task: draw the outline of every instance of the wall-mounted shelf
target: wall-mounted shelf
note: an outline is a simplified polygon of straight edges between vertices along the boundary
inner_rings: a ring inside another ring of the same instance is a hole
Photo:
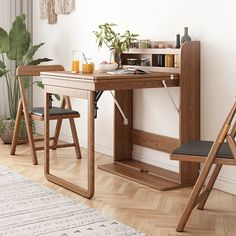
[[[152,44],[157,45],[161,45],[167,48],[131,48],[127,51],[125,51],[122,55],[122,63],[123,67],[130,66],[134,67],[139,66],[140,69],[142,69],[154,72],[161,72],[180,73],[181,64],[181,58],[182,50],[181,48],[175,49],[174,46],[175,42],[159,42],[155,41],[157,42],[152,42]],[[144,57],[150,61],[149,65],[142,64],[141,61]],[[128,62],[135,62],[132,65]]]
[[[178,173],[137,161],[132,159],[133,144],[157,150],[168,153],[171,153],[174,148],[188,141],[200,139],[200,41],[191,41],[183,43],[180,49],[172,49],[168,48],[162,49],[155,48],[141,49],[131,49],[122,55],[122,62],[125,62],[127,58],[131,57],[139,59],[144,56],[150,58],[151,62],[151,66],[139,67],[151,71],[175,73],[179,73],[180,102],[179,100],[179,136],[177,139],[147,132],[133,129],[132,123],[128,126],[124,126],[118,110],[115,108],[115,136],[122,140],[119,144],[115,144],[114,156],[115,158],[114,163],[101,166],[99,168],[118,175],[138,182],[151,187],[161,190],[168,190],[194,184],[199,174],[200,167],[199,163],[192,163],[185,161],[180,161]],[[116,98],[128,115],[129,121],[133,120],[133,90],[116,90]],[[179,68],[169,67],[161,67],[155,66],[156,62],[155,59],[158,54],[171,54],[179,56]],[[165,45],[171,45],[171,42],[161,42]],[[172,46],[175,44],[172,41]]]
[[[175,54],[177,55],[181,53],[181,50],[180,49],[170,48],[150,48],[144,49],[134,48],[130,48],[132,49],[128,49],[130,50],[123,53],[126,54]]]

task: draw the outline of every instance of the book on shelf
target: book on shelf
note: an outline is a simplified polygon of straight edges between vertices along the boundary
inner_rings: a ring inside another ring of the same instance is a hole
[[[129,67],[128,68],[115,70],[113,71],[109,71],[106,73],[115,75],[130,74],[145,74],[150,73],[150,72],[140,69]]]

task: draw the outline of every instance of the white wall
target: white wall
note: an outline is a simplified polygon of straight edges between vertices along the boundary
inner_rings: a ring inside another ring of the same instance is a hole
[[[128,29],[133,32],[140,34],[140,38],[146,39],[174,41],[177,33],[183,34],[183,27],[188,26],[192,40],[201,40],[201,139],[214,139],[226,115],[234,101],[236,93],[235,67],[236,55],[236,26],[234,4],[233,0],[224,1],[220,0],[199,1],[189,0],[177,1],[173,0],[159,1],[161,0],[138,1],[133,0],[125,1],[100,0],[96,1],[76,0],[76,11],[70,15],[58,17],[58,24],[50,25],[39,19],[39,0],[35,0],[34,5],[34,43],[46,42],[44,48],[40,51],[39,55],[53,58],[56,63],[61,63],[69,69],[71,52],[74,48],[83,51],[96,62],[106,59],[108,60],[108,54],[105,49],[98,51],[93,32],[100,23],[111,22],[118,24],[117,30],[122,31]],[[135,90],[134,112],[135,116],[134,127],[146,131],[178,137],[178,117],[171,103],[163,89]],[[105,94],[99,103],[98,119],[96,121],[96,150],[104,153],[112,154],[113,118],[113,105],[109,94]],[[168,160],[168,155],[148,149],[134,146],[134,157],[155,164],[174,170],[178,170],[178,163]],[[236,194],[236,175],[231,167],[227,167],[222,171],[221,176],[217,184],[217,188]],[[82,145],[86,144],[86,101],[74,101],[82,116],[77,124]],[[37,90],[35,104],[43,103]],[[172,92],[178,101],[178,88],[173,88]],[[63,129],[63,138],[68,139],[70,133]]]

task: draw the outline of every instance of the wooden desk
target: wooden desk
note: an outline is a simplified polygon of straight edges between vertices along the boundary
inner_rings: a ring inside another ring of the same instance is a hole
[[[94,102],[97,91],[110,90],[115,90],[115,97],[120,104],[129,121],[128,125],[124,125],[122,117],[117,108],[115,108],[114,123],[114,163],[98,167],[99,168],[139,182],[161,190],[165,190],[179,187],[184,185],[193,184],[198,174],[199,165],[184,163],[187,165],[182,165],[180,174],[140,162],[132,160],[132,153],[133,143],[137,144],[141,144],[143,139],[147,141],[152,140],[147,146],[152,145],[163,151],[169,152],[180,143],[178,139],[151,134],[141,131],[133,130],[132,122],[133,118],[133,89],[150,88],[159,88],[163,87],[162,81],[164,80],[167,86],[172,87],[179,86],[179,78],[178,74],[162,73],[154,72],[149,74],[135,75],[110,75],[106,73],[82,74],[72,74],[68,72],[41,73],[42,80],[45,87],[45,175],[48,180],[53,182],[84,196],[90,199],[94,194],[94,108],[95,110]],[[84,189],[78,186],[68,182],[50,173],[49,156],[49,133],[48,108],[48,98],[50,93],[53,93],[75,97],[88,99],[88,188]],[[192,114],[191,108],[188,108],[189,114]],[[186,95],[191,95],[189,91]],[[188,122],[190,126],[193,123]],[[187,126],[185,129],[191,128]],[[188,117],[181,117],[185,119]]]

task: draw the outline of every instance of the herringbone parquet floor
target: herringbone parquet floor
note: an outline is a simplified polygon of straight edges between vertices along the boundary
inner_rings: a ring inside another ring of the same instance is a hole
[[[96,168],[96,188],[94,197],[91,201],[47,181],[43,174],[43,152],[38,152],[39,165],[34,167],[31,163],[30,149],[25,145],[19,145],[17,148],[17,156],[9,156],[10,146],[6,145],[0,144],[0,164],[8,167],[13,170],[17,171],[35,181],[45,185],[69,197],[77,200],[91,207],[96,209],[100,212],[113,218],[149,235],[156,236],[194,235],[199,236],[236,236],[236,196],[214,190],[211,195],[204,211],[195,210],[188,222],[185,233],[176,233],[175,228],[179,217],[183,209],[192,188],[186,188],[164,192],[158,191],[136,183],[105,172]],[[86,150],[82,150],[83,160],[76,160],[73,148],[68,148],[50,152],[54,171],[59,176],[65,175],[68,179],[81,184],[86,184]],[[96,154],[96,165],[111,162],[113,158],[100,154]]]

